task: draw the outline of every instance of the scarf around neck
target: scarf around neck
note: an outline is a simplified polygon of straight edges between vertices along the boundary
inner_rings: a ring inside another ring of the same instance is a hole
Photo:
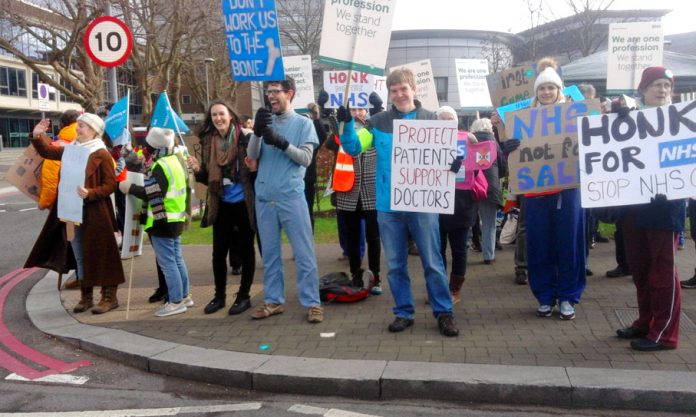
[[[106,146],[104,142],[99,138],[95,138],[85,142],[79,142],[78,140],[74,140],[71,144],[72,146],[76,146],[85,148],[89,149],[89,153],[91,154],[101,149],[106,150]]]

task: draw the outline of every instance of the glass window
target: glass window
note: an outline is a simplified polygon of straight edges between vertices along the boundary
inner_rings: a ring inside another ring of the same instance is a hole
[[[447,97],[448,95],[448,77],[434,77],[434,80],[436,88],[437,97],[440,102],[444,102],[448,101]]]
[[[182,104],[191,104],[191,96],[189,95],[182,95]]]
[[[0,67],[0,95],[24,97],[27,97],[26,84],[26,74],[25,70],[8,67]]]

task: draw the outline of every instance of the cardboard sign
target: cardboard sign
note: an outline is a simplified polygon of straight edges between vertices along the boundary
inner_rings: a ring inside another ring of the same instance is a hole
[[[490,108],[492,105],[487,83],[486,78],[489,72],[488,67],[488,61],[484,59],[455,59],[459,95],[460,99],[460,106],[466,108]]]
[[[57,214],[58,218],[64,221],[71,221],[78,224],[82,223],[83,207],[84,201],[77,193],[78,186],[85,186],[86,168],[90,154],[90,149],[79,146],[65,146],[61,160],[60,179],[58,187],[57,210]]]
[[[293,101],[293,108],[298,111],[306,110],[309,103],[315,102],[315,98],[312,71],[311,55],[301,55],[299,56],[283,57],[283,63],[286,76],[292,77],[295,81],[296,87],[295,95]]]
[[[278,26],[278,17],[275,6],[275,1],[254,1],[226,0],[222,3],[222,13],[232,77],[236,81],[250,81],[281,80],[285,78],[281,52],[280,36]]]
[[[351,108],[369,108],[373,106],[369,103],[369,96],[374,90],[383,98],[383,102],[386,102],[387,91],[386,84],[386,77],[373,75],[365,72],[351,71],[348,98],[348,103]],[[329,95],[329,101],[325,104],[325,108],[337,108],[344,104],[345,87],[348,80],[349,71],[324,71],[324,89]]]
[[[454,214],[454,205],[455,174],[449,169],[457,154],[457,120],[409,120],[399,119],[394,121],[391,169],[390,209],[400,211]]]
[[[588,100],[588,101],[557,104],[527,109],[506,114],[506,129],[507,137],[521,140],[520,147],[508,156],[510,189],[513,194],[522,194],[578,187],[580,181],[578,170],[577,117],[602,113],[599,99]]]
[[[415,98],[419,100],[423,108],[435,111],[440,107],[439,101],[437,97],[437,92],[430,60],[426,59],[421,61],[406,64],[389,68],[390,73],[391,72],[397,69],[408,68],[415,74],[416,88]]]
[[[615,114],[583,117],[578,120],[580,154],[581,200],[583,207],[605,207],[647,203],[656,194],[664,194],[669,199],[696,197],[696,101],[687,102],[630,112],[626,118],[620,118]]]
[[[5,180],[11,184],[28,197],[37,202],[39,201],[41,169],[44,160],[37,152],[33,145],[29,145],[17,159],[6,175]]]
[[[395,9],[396,0],[343,1],[335,0],[326,0],[325,3],[319,55],[319,62],[341,69],[352,69],[377,75],[383,75],[391,36],[391,30]]]
[[[126,205],[124,227],[121,254],[121,258],[124,259],[142,255],[143,230],[143,226],[140,221],[140,216],[144,202],[140,199],[130,194],[126,196]],[[127,180],[136,185],[140,186],[144,186],[144,174],[128,171],[127,176]]]
[[[503,121],[504,121],[506,117],[506,113],[511,112],[531,107],[532,102],[534,97],[532,97],[524,100],[503,106],[497,108],[496,110]],[[576,85],[570,85],[572,86],[565,87],[562,91],[565,96],[570,98],[574,101],[582,101],[586,99]]]
[[[500,107],[534,97],[534,82],[536,78],[536,74],[533,66],[519,66],[488,75],[486,79],[493,107]]]
[[[663,60],[664,40],[662,22],[634,22],[632,23],[609,23],[607,71],[607,91],[614,94],[634,92],[637,88],[643,71],[646,67],[662,65]]]

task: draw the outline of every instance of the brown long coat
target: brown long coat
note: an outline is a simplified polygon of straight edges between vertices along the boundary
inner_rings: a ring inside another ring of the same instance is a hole
[[[92,153],[89,158],[86,169],[85,187],[89,192],[83,207],[83,222],[80,226],[83,233],[83,249],[84,283],[89,286],[112,286],[125,282],[123,269],[114,233],[117,229],[116,222],[110,196],[117,188],[115,177],[114,162],[108,150],[102,149]],[[57,218],[57,204],[54,204],[43,228],[26,262],[24,267],[44,267],[63,273],[74,268],[75,264],[66,236],[65,224]],[[38,138],[32,138],[32,144],[44,159],[61,160],[63,148],[50,146],[47,135],[42,135]]]

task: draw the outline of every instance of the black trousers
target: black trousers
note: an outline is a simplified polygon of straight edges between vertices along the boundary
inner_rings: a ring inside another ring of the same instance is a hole
[[[255,269],[254,231],[251,226],[245,202],[241,201],[237,203],[227,203],[221,202],[213,228],[213,251],[212,260],[215,285],[215,298],[226,298],[227,271],[227,258],[234,240],[240,257],[242,266],[241,282],[238,292],[238,296],[243,298],[248,297],[253,280]]]
[[[361,268],[360,243],[361,219],[365,219],[365,236],[367,245],[368,263],[369,269],[379,281],[380,263],[381,250],[380,241],[379,229],[376,210],[363,210],[359,208],[354,211],[350,211],[338,210],[345,219],[347,228],[347,252],[351,274],[357,273]]]

